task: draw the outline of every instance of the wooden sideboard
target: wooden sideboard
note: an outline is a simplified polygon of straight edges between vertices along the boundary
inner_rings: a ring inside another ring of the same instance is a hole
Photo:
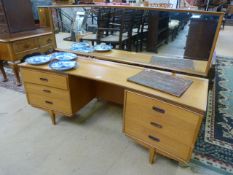
[[[150,150],[150,162],[153,163],[156,152],[183,163],[190,161],[192,151],[199,131],[202,118],[205,113],[207,105],[208,87],[208,80],[199,78],[176,74],[173,76],[181,77],[192,80],[193,82],[189,89],[179,98],[174,96],[127,81],[127,79],[143,70],[143,68],[139,67],[84,57],[80,56],[78,61],[79,67],[76,69],[64,72],[60,72],[52,71],[47,65],[39,66],[32,66],[24,63],[20,65],[28,101],[29,105],[48,111],[52,119],[54,125],[56,122],[56,114],[62,114],[66,116],[72,116],[94,98],[102,99],[120,104],[124,106],[123,132],[127,135]],[[165,72],[167,75],[172,73]]]
[[[13,70],[17,80],[17,84],[21,85],[20,84],[20,79],[19,75],[18,66],[17,65],[22,58],[27,55],[35,53],[42,53],[47,52],[56,48],[56,44],[55,37],[52,31],[48,28],[38,28],[38,29],[30,31],[14,33],[15,34],[1,34],[0,37],[0,62],[3,61],[8,61],[10,64]],[[3,66],[0,65],[3,75],[5,75],[4,72]],[[4,79],[5,80],[7,80],[7,76],[4,76]]]

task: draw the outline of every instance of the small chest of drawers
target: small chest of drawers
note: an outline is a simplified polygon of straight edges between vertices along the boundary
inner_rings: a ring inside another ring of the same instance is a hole
[[[125,95],[125,101],[124,124],[124,132],[130,137],[151,148],[153,148],[159,152],[174,156],[178,161],[183,162],[188,162],[191,157],[191,155],[200,126],[201,121],[202,119],[201,115],[175,105],[169,104],[163,101],[150,97],[132,92],[126,90]]]

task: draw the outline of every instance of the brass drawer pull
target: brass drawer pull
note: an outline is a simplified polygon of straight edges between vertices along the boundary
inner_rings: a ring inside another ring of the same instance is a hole
[[[157,123],[153,122],[150,123],[150,124],[155,127],[159,128],[163,128],[163,126]]]
[[[48,43],[52,43],[52,39],[48,39],[47,42]]]
[[[50,101],[45,101],[46,104],[48,104],[52,105],[54,103]]]
[[[160,139],[150,135],[147,137],[154,141],[159,142],[160,142]]]
[[[51,91],[49,90],[44,89],[43,92],[47,93],[51,93]]]
[[[42,81],[48,82],[48,79],[46,78],[40,78],[41,82]]]
[[[165,112],[165,110],[155,106],[153,106],[152,109],[157,112],[162,113],[164,114]]]

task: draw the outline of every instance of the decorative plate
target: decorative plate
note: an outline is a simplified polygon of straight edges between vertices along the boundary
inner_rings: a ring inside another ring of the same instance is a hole
[[[101,52],[110,51],[112,50],[112,46],[110,45],[105,44],[107,43],[102,43],[98,45],[97,45],[94,47],[95,51]]]
[[[52,59],[56,59],[62,61],[68,61],[77,59],[79,57],[77,55],[72,53],[66,52],[56,52],[52,54],[51,57]]]
[[[75,49],[87,47],[90,47],[90,44],[86,42],[80,42],[72,44],[72,46],[71,47]]]
[[[64,71],[73,69],[77,67],[78,65],[76,61],[69,61],[65,60],[67,61],[63,60],[62,61],[60,60],[56,60],[52,61],[49,65],[50,68],[57,71]]]
[[[71,50],[79,52],[82,52],[89,53],[94,51],[93,47],[91,47],[89,43],[85,42],[78,42],[80,43],[76,43],[72,44]]]
[[[40,65],[45,64],[51,61],[51,57],[46,55],[39,55],[37,56],[33,56],[26,59],[26,63],[28,64],[35,65]]]
[[[94,51],[95,50],[91,47],[85,47],[81,48],[72,48],[71,50],[79,52],[89,53]]]

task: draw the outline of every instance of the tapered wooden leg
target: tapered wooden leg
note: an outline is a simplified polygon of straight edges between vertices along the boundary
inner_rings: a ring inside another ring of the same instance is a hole
[[[152,148],[150,148],[149,151],[149,161],[152,165],[154,163],[156,155],[156,149]]]
[[[183,168],[187,168],[191,166],[187,163],[181,162],[179,162],[179,166]]]
[[[6,82],[7,81],[7,77],[3,66],[3,62],[1,60],[0,62],[0,70],[3,76],[3,81]]]
[[[13,63],[10,64],[10,65],[12,68],[16,78],[17,84],[19,87],[21,84],[19,73],[19,68],[17,64]]]
[[[49,112],[52,122],[53,125],[56,125],[56,116],[54,112],[53,111],[49,111]]]

